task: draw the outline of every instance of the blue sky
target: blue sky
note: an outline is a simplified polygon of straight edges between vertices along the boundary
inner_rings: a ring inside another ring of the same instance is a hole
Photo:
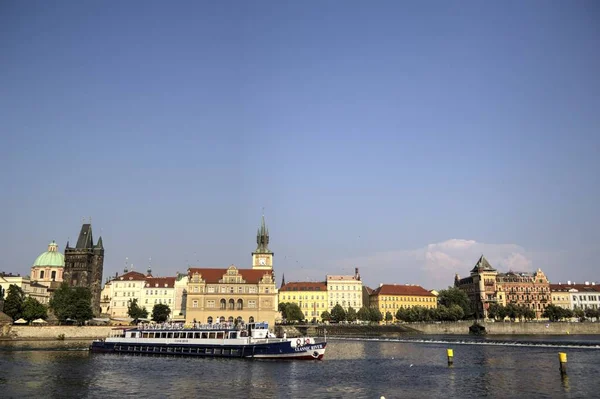
[[[249,266],[263,206],[271,234],[277,278],[284,272],[287,280],[323,279],[326,274],[350,273],[358,266],[366,283],[413,283],[439,289],[451,284],[455,272],[465,275],[483,251],[499,270],[542,268],[552,281],[597,281],[600,169],[600,8],[597,2],[362,2],[132,2],[109,4],[87,1],[30,2],[4,1],[0,6],[0,154],[2,270],[28,274],[31,264],[53,239],[63,252],[67,239],[76,240],[83,217],[92,217],[95,237],[102,234],[106,250],[105,277],[123,269],[126,256],[137,270],[145,270],[151,257],[155,275],[171,275],[192,265],[210,267]]]

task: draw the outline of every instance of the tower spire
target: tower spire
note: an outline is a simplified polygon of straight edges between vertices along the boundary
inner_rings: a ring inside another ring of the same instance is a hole
[[[285,284],[285,276],[283,272],[282,275],[282,280],[280,288],[284,286],[285,286],[286,282]]]

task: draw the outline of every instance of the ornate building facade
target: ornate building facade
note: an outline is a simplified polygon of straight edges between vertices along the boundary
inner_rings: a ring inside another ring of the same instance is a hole
[[[94,245],[92,230],[92,226],[89,224],[83,224],[75,247],[70,247],[68,241],[65,250],[65,263],[63,280],[73,287],[86,287],[90,289],[92,296],[92,311],[97,315],[101,313],[100,303],[104,256],[104,248],[101,236]]]
[[[462,278],[456,273],[454,286],[465,292],[468,296],[471,304],[476,313],[476,317],[487,318],[489,306],[494,303],[505,306],[509,304],[521,305],[532,309],[536,314],[536,318],[540,318],[546,307],[551,303],[550,286],[549,281],[540,268],[535,273],[523,272],[514,272],[500,273],[490,265],[486,258],[482,255],[470,273],[470,277]]]
[[[268,248],[269,240],[269,233],[263,217],[261,225],[257,234],[257,248],[252,254],[252,269],[243,269],[232,265],[227,268],[188,268],[188,282],[185,318],[188,323],[196,321],[202,323],[231,322],[238,320],[249,322],[267,321],[273,327],[277,314],[277,291],[273,269],[273,252]]]

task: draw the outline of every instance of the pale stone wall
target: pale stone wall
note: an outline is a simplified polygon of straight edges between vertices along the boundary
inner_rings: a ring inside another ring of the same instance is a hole
[[[576,322],[572,323],[564,322],[551,323],[537,322],[488,322],[486,323],[479,323],[485,326],[487,334],[492,335],[555,335],[578,334],[600,334],[600,323],[593,323],[589,322],[581,323]],[[453,323],[411,323],[406,325],[425,334],[468,334],[471,321],[465,321]]]
[[[41,327],[35,326],[25,326],[5,325],[0,332],[0,339],[46,339],[53,340],[58,339],[59,335],[64,334],[64,339],[87,339],[106,338],[114,327],[112,326],[46,326]]]

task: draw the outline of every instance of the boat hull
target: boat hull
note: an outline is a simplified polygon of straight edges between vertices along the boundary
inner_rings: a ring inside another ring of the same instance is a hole
[[[243,345],[222,345],[170,343],[170,344],[135,341],[125,342],[112,342],[108,339],[104,341],[94,341],[90,347],[90,351],[94,353],[109,353],[176,356],[199,357],[242,358],[266,359],[301,360],[321,360],[325,354],[326,342],[317,342],[307,345],[294,347],[288,342],[259,343]]]

